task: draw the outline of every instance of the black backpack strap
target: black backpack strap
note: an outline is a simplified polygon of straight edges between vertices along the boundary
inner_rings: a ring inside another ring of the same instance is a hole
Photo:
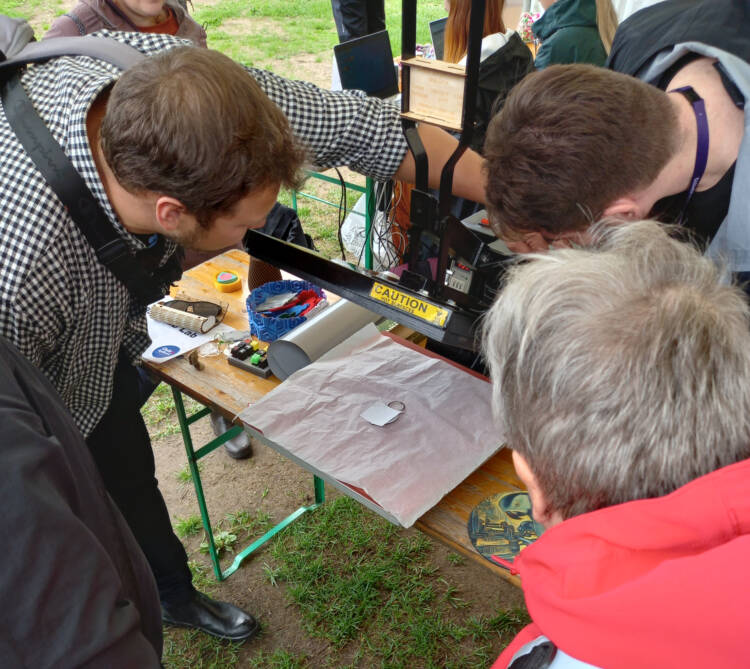
[[[38,63],[55,57],[84,55],[110,63],[124,70],[147,57],[134,48],[122,42],[107,37],[86,36],[84,37],[62,37],[52,38],[36,42],[30,42],[11,58],[0,62],[0,74],[4,70],[18,69],[29,63]]]
[[[6,115],[20,142],[45,179],[67,209],[72,218],[95,251],[98,258],[136,298],[144,302],[152,302],[161,298],[163,294],[160,287],[137,260],[127,244],[116,232],[108,218],[84,181],[36,111],[21,84],[19,74],[15,73],[2,86],[1,96]],[[83,41],[82,37],[73,39]]]

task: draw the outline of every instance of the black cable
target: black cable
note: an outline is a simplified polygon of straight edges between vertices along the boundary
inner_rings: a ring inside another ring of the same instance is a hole
[[[342,235],[342,228],[346,213],[346,204],[347,200],[346,189],[346,184],[341,173],[338,168],[334,168],[339,178],[341,189],[341,195],[338,214],[338,223],[337,236],[342,260],[346,261],[344,245]]]

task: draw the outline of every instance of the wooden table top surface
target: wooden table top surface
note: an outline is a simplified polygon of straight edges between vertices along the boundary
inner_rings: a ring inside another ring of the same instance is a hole
[[[467,524],[472,509],[481,501],[498,493],[524,490],[523,485],[515,474],[509,450],[504,448],[492,457],[415,523],[416,527],[460,553],[490,569],[499,576],[519,586],[518,578],[481,556],[474,548],[469,538]],[[213,357],[200,357],[204,369],[198,370],[182,356],[160,364],[144,361],[144,366],[157,377],[203,404],[219,410],[228,419],[239,423],[236,417],[239,412],[262,397],[281,382],[274,376],[264,379],[229,365],[224,354]],[[190,299],[205,299],[230,305],[224,322],[238,330],[248,330],[248,323],[245,308],[249,256],[238,249],[224,253],[185,272],[172,293]],[[228,293],[219,292],[213,285],[214,276],[223,269],[235,272],[243,281],[243,289]]]

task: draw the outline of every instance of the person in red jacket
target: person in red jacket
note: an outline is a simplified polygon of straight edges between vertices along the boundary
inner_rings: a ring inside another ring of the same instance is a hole
[[[520,575],[532,624],[523,629],[492,667],[503,667],[640,667],[750,667],[748,592],[750,587],[750,310],[742,290],[726,281],[726,273],[692,246],[678,241],[656,223],[647,221],[598,228],[591,249],[559,249],[534,256],[510,270],[507,284],[485,320],[483,346],[493,382],[493,407],[519,476],[528,488],[535,519],[546,527],[541,537],[521,552],[511,567]]]

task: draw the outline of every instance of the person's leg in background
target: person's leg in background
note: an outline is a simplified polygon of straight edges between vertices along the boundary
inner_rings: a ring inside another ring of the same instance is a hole
[[[332,0],[333,13],[340,42],[348,41],[355,38],[364,36],[385,28],[384,0]]]
[[[332,12],[340,44],[350,39],[345,32],[344,27],[343,19],[341,11],[341,0],[331,0]]]
[[[367,25],[368,33],[378,32],[386,29],[385,8],[385,0],[366,0],[367,10]]]
[[[164,621],[172,624],[200,629],[216,636],[237,640],[251,637],[260,627],[255,619],[234,605],[212,600],[194,589],[185,549],[172,529],[170,518],[155,475],[155,465],[150,439],[139,409],[154,386],[144,385],[137,369],[122,356],[115,373],[112,401],[105,415],[88,438],[87,443],[109,492],[130,526],[153,571],[159,591]]]

